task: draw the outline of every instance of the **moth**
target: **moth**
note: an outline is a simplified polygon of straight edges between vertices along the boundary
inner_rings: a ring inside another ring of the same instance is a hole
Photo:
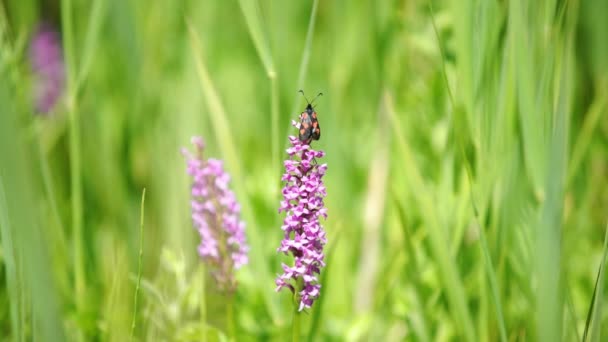
[[[323,93],[319,93],[312,101],[308,101],[304,94],[302,90],[298,91],[302,94],[307,102],[307,105],[305,109],[300,115],[299,140],[306,144],[310,144],[312,140],[319,140],[321,135],[321,131],[319,122],[317,114],[312,104],[318,97],[323,95]]]

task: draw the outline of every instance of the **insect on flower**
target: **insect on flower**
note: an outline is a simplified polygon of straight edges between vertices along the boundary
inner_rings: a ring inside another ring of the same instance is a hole
[[[304,143],[309,145],[312,140],[319,140],[321,133],[320,126],[317,118],[317,114],[314,110],[312,105],[318,97],[323,95],[323,93],[319,93],[312,101],[308,101],[304,94],[303,90],[298,90],[302,94],[307,102],[307,106],[304,112],[300,113],[299,136],[299,140]]]

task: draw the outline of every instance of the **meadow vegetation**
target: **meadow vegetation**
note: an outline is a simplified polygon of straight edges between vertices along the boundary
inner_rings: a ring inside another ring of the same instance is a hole
[[[292,124],[306,104],[298,90],[325,94],[315,102],[323,136],[311,144],[324,152],[327,219],[321,221],[327,234],[320,298],[301,315],[300,338],[310,341],[549,341],[608,340],[604,270],[608,223],[608,1],[433,1],[350,1],[344,0],[276,1],[0,0],[0,339],[14,341],[165,341],[234,340],[284,341],[292,338],[293,301],[289,291],[275,292],[275,278],[289,258],[278,252],[285,213],[278,213],[288,136],[298,134]],[[249,263],[237,271],[238,284],[231,306],[206,271],[196,250],[201,238],[191,223],[190,181],[180,149],[198,135],[204,137],[206,156],[222,159],[240,206],[249,246]],[[59,100],[49,113],[40,113],[34,104],[37,76],[30,65],[31,39],[41,21],[59,31],[66,80]]]

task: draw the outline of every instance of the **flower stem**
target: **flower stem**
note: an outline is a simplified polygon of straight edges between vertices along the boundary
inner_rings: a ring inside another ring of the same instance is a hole
[[[205,342],[207,341],[206,316],[206,304],[205,283],[206,279],[205,268],[201,262],[200,268],[201,272],[200,283],[201,283],[200,290],[201,297],[200,306],[199,311],[200,309],[201,341]]]
[[[64,53],[66,60],[67,90],[67,107],[69,119],[69,144],[70,166],[70,181],[72,220],[72,238],[73,244],[75,304],[78,314],[83,314],[86,296],[86,275],[84,263],[83,232],[83,202],[81,170],[81,144],[79,116],[77,112],[76,76],[77,68],[74,55],[74,35],[72,17],[72,0],[61,0],[61,5],[63,40],[64,44]],[[86,340],[83,331],[79,326],[75,340],[82,341]]]
[[[230,340],[236,340],[235,338],[234,305],[234,297],[232,294],[228,294],[227,298],[226,317],[226,323],[228,330]]]
[[[300,333],[300,314],[298,310],[298,309],[297,305],[294,310],[293,323],[292,322],[293,330],[292,342],[297,342],[299,341]]]
[[[293,331],[292,340],[294,342],[298,342],[300,337],[300,316],[299,307],[301,298],[300,292],[303,288],[303,282],[302,278],[298,278],[293,296],[294,308],[294,312],[292,324]]]

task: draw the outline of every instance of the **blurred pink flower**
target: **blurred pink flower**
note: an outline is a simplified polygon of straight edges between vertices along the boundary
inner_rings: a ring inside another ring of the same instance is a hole
[[[233,192],[229,188],[230,177],[223,169],[222,161],[211,158],[203,159],[204,144],[202,138],[193,136],[192,141],[196,151],[194,155],[186,149],[181,150],[187,160],[187,171],[193,180],[191,191],[192,220],[201,237],[201,242],[198,248],[199,255],[208,265],[213,276],[221,289],[231,291],[235,289],[236,283],[233,270],[238,269],[248,263],[248,247],[245,234],[245,224],[240,218],[240,207]]]
[[[35,76],[34,83],[34,89],[35,103],[37,112],[46,114],[52,110],[63,93],[65,84],[65,71],[61,44],[58,32],[53,29],[48,23],[43,23],[38,26],[30,44],[30,62]]]

